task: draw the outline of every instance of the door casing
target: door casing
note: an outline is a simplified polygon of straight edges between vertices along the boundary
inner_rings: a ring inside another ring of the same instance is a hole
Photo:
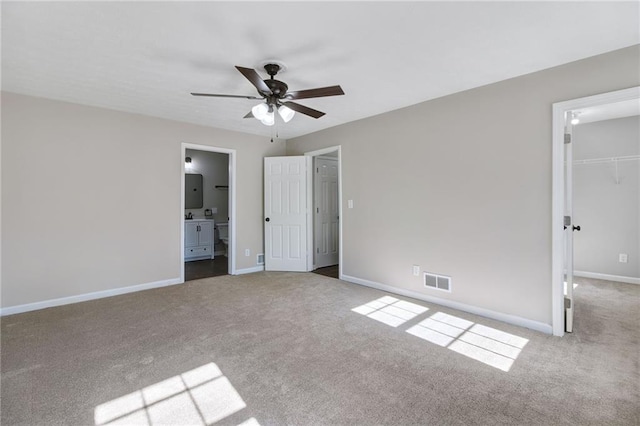
[[[313,167],[314,191],[312,210],[314,231],[314,269],[330,266],[337,264],[339,254],[338,245],[334,245],[334,238],[339,240],[339,235],[336,233],[339,227],[338,200],[337,181],[339,173],[337,169],[338,165],[338,161],[336,157],[322,156],[316,156],[313,159],[312,169]],[[327,241],[328,245],[326,249],[331,251],[325,254],[320,252],[322,244],[320,243],[323,239],[323,222],[321,218],[329,220],[327,232]],[[335,178],[335,192],[332,191],[333,185],[326,187],[326,193],[327,197],[322,197],[323,191],[322,182],[329,180],[333,183]],[[335,170],[335,176],[324,176],[320,172],[323,164],[329,166],[322,171],[331,171]],[[335,247],[335,253],[328,247]],[[334,207],[335,211],[329,212]],[[336,232],[334,236],[333,232],[333,228]]]

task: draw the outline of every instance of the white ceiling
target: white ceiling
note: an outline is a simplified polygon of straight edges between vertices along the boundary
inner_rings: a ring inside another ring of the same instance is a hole
[[[640,43],[639,2],[335,2],[262,2],[43,2],[2,2],[2,89],[7,91],[109,108],[267,136],[273,130],[252,119],[242,118],[256,102],[244,99],[194,98],[189,91],[254,95],[256,91],[233,65],[257,68],[268,58],[284,62],[289,70],[279,75],[291,91],[340,84],[347,95],[298,102],[328,113],[318,120],[298,114],[290,123],[279,125],[279,136],[287,139],[427,100]]]

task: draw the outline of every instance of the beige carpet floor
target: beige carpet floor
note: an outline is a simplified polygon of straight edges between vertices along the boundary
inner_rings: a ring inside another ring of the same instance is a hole
[[[222,276],[159,289],[5,317],[1,320],[1,425],[205,424],[282,425],[350,424],[377,425],[507,424],[512,425],[640,425],[639,326],[640,286],[582,279],[576,289],[576,333],[560,338],[314,274],[265,272],[242,276]]]

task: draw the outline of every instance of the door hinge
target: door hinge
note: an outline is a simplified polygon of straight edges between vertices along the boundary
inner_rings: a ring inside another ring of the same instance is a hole
[[[319,255],[319,248],[317,248],[317,252]]]
[[[567,144],[571,143],[572,137],[573,136],[569,133],[565,133],[564,136],[564,143]]]
[[[318,214],[319,212],[319,207],[316,208],[317,212]]]

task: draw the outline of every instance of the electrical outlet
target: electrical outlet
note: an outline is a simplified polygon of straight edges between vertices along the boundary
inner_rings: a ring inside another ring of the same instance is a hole
[[[412,270],[414,276],[419,276],[420,272],[420,266],[418,265],[413,265]]]
[[[620,253],[622,254],[619,254],[619,262],[622,263],[627,263],[628,261],[628,254],[624,253]]]
[[[250,255],[250,249],[245,249],[245,256],[249,257]]]
[[[217,207],[213,207],[211,208],[212,214],[216,214],[218,213],[218,209]]]

